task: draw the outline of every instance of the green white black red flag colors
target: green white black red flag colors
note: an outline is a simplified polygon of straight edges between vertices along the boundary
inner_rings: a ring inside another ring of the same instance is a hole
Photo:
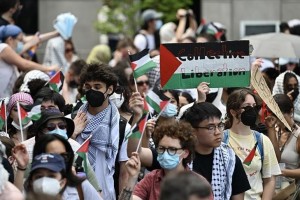
[[[52,77],[51,78],[48,83],[50,88],[51,89],[57,92],[60,92],[63,86],[64,80],[64,76],[62,72],[60,71],[59,71]]]
[[[78,155],[79,156],[83,159],[84,163],[84,171],[87,172],[87,160],[86,153],[88,153],[89,146],[92,135],[92,133],[82,144],[76,152]]]
[[[248,156],[247,156],[243,162],[243,164],[247,165],[248,167],[250,165],[255,155],[256,149],[258,145],[258,142],[256,142],[255,146],[253,148],[250,152]]]
[[[1,101],[0,120],[0,130],[2,130],[4,125],[6,124],[6,118],[7,120],[6,113],[6,108],[5,101],[3,100]]]
[[[153,90],[150,90],[147,94],[145,99],[149,106],[154,109],[156,113],[160,113],[168,103],[169,102],[169,98],[164,95],[158,88],[153,88]]]
[[[219,43],[215,42],[201,43],[194,43],[160,44],[160,72],[161,84],[164,89],[174,89],[195,88],[202,82],[208,82],[212,88],[235,87],[244,87],[250,85],[250,66],[249,45],[249,41],[228,41]]]
[[[131,67],[133,71],[134,77],[136,79],[141,76],[145,74],[152,69],[156,67],[156,65],[154,61],[150,58],[149,53],[149,49],[144,49],[144,50],[140,52],[129,56],[131,63]]]

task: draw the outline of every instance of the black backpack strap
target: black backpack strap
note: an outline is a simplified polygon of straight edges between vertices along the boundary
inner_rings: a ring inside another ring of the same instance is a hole
[[[119,125],[119,146],[118,151],[116,156],[115,165],[115,172],[113,176],[114,180],[114,184],[116,196],[117,198],[119,194],[119,179],[120,169],[119,158],[119,154],[121,150],[121,146],[124,140],[126,127],[127,123],[127,121],[124,117],[120,116]]]

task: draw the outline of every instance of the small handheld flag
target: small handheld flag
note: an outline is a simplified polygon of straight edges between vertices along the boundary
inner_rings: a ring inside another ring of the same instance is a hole
[[[64,76],[62,72],[60,71],[58,71],[45,85],[49,84],[50,89],[51,89],[57,92],[60,92],[62,89],[64,81]]]
[[[92,135],[91,133],[90,135],[82,144],[76,152],[78,155],[79,156],[83,159],[84,163],[84,171],[87,172],[87,161],[86,154],[88,151],[89,146]]]
[[[144,50],[140,52],[129,56],[131,63],[131,67],[133,71],[134,77],[135,79],[145,74],[152,69],[156,67],[156,65],[154,61],[150,58],[149,53],[149,49],[144,49]]]
[[[168,103],[169,102],[169,98],[164,95],[158,88],[154,88],[153,90],[149,91],[145,99],[151,108],[152,107],[155,111],[156,113],[160,113],[165,107]]]
[[[256,149],[258,145],[258,142],[256,142],[255,146],[253,148],[250,152],[248,156],[247,156],[243,162],[243,164],[247,165],[248,167],[250,165],[255,155]]]
[[[5,102],[3,99],[1,103],[0,118],[0,127],[1,131],[5,123],[6,131],[7,134],[7,130],[6,119],[7,119],[6,114],[6,107]]]

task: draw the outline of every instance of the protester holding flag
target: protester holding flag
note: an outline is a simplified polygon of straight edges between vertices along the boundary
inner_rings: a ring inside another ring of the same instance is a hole
[[[154,141],[157,148],[156,149],[158,154],[157,161],[161,164],[162,169],[153,170],[148,174],[139,182],[135,186],[135,182],[139,173],[139,169],[136,164],[137,161],[135,157],[137,156],[134,152],[132,158],[128,162],[126,166],[130,177],[128,182],[128,186],[124,192],[133,192],[133,200],[158,200],[159,198],[161,181],[168,175],[175,172],[185,171],[189,171],[188,164],[192,161],[194,153],[195,147],[195,143],[196,139],[192,132],[192,128],[189,123],[183,122],[179,122],[173,121],[161,125],[155,130],[154,135]],[[195,173],[194,173],[195,176],[201,176]],[[211,195],[212,198],[212,192]]]
[[[64,158],[66,169],[67,187],[63,194],[63,199],[71,199],[75,198],[74,196],[84,199],[98,200],[102,199],[100,195],[87,179],[76,176],[72,170],[73,163],[75,159],[74,152],[69,142],[64,138],[56,134],[47,134],[40,137],[37,143],[35,144],[33,152],[33,157],[42,153],[54,153],[62,155]],[[81,191],[76,188],[80,187]]]
[[[76,141],[70,138],[73,132],[74,132],[74,128],[75,126],[73,120],[72,120],[63,116],[65,115],[57,109],[50,109],[48,110],[44,110],[41,114],[41,118],[35,122],[35,123],[32,129],[32,132],[35,136],[23,142],[24,146],[25,145],[29,155],[30,161],[32,160],[33,149],[36,142],[39,138],[40,137],[46,134],[57,134],[63,137],[68,140],[73,150],[73,151],[77,151],[77,149],[81,146]],[[87,177],[95,188],[99,190],[99,185],[95,179],[95,175],[91,168],[90,164],[88,162]]]
[[[25,140],[27,139],[30,132],[30,128],[33,123],[32,122],[27,116],[27,113],[23,107],[24,106],[28,106],[33,104],[34,103],[32,98],[29,94],[21,92],[19,93],[13,94],[10,98],[7,107],[7,115],[8,113],[7,120],[7,127],[8,133],[12,139],[15,143],[16,144],[20,144],[18,143],[22,142],[22,138]],[[19,102],[20,106],[20,110],[18,111],[18,109],[17,102]],[[20,113],[21,119],[19,119],[19,117],[18,113],[19,111]],[[22,125],[19,124],[20,120],[22,121]],[[21,130],[22,128],[23,136],[21,134]]]
[[[224,142],[230,146],[243,163],[243,166],[247,174],[251,189],[246,192],[245,195],[245,200],[270,198],[273,196],[275,187],[275,176],[281,174],[281,172],[276,157],[273,145],[268,137],[258,132],[251,130],[249,127],[255,125],[259,109],[257,105],[257,98],[250,89],[245,88],[243,89],[237,90],[230,94],[227,101],[227,126],[231,129],[224,131]]]
[[[45,72],[58,71],[60,67],[53,65],[47,67],[31,61],[23,59],[22,57],[15,52],[20,43],[20,41],[22,38],[22,30],[18,27],[14,25],[9,25],[5,26],[0,26],[0,41],[3,43],[0,43],[0,77],[1,75],[0,83],[1,87],[0,92],[0,97],[9,97],[12,93],[13,86],[19,75],[18,70],[25,71],[32,70],[36,69]]]

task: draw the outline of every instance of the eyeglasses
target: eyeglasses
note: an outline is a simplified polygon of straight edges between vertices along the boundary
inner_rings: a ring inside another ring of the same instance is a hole
[[[51,123],[47,124],[46,128],[47,128],[48,131],[52,131],[56,129],[56,127],[57,127],[62,130],[66,129],[66,123],[62,122],[57,123],[59,124]]]
[[[158,146],[156,150],[158,154],[163,154],[167,149],[167,151],[169,155],[174,155],[176,154],[178,150],[182,150],[182,148],[178,148],[172,147],[166,148],[162,146]]]
[[[225,124],[223,123],[221,123],[217,125],[210,125],[206,127],[202,127],[198,126],[199,127],[193,127],[195,128],[199,128],[206,129],[212,134],[214,134],[216,131],[217,128],[220,132],[223,132],[225,128]]]
[[[138,81],[137,84],[139,86],[143,86],[144,84],[149,85],[149,81]]]

